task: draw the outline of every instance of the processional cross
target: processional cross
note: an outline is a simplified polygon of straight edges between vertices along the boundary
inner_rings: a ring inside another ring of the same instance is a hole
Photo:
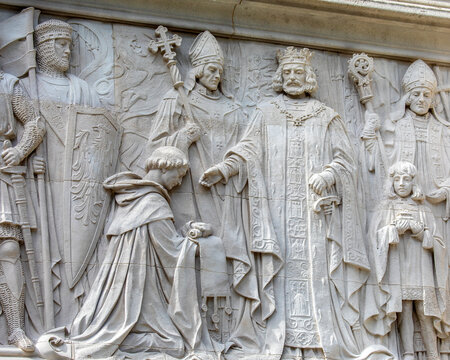
[[[150,40],[148,47],[153,54],[157,54],[160,50],[170,72],[175,89],[179,89],[183,84],[180,74],[176,65],[176,54],[172,49],[180,46],[182,41],[181,37],[175,34],[172,38],[168,38],[166,34],[168,30],[165,26],[160,26],[155,30],[155,34],[158,40]]]
[[[175,33],[171,39],[166,34],[168,30],[166,27],[160,25],[155,31],[155,33],[157,40],[151,40],[149,43],[148,48],[154,55],[161,51],[164,60],[169,70],[174,87],[180,95],[181,101],[187,115],[187,123],[195,123],[192,114],[192,110],[185,91],[179,70],[177,66],[176,53],[172,50],[181,45],[182,38]]]

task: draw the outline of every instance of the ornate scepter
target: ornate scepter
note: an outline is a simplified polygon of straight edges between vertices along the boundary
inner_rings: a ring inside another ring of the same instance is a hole
[[[177,66],[176,54],[173,50],[173,47],[179,47],[182,40],[180,36],[174,34],[172,38],[168,38],[166,34],[168,30],[166,27],[160,25],[155,31],[156,38],[160,40],[151,40],[149,43],[148,48],[153,54],[157,54],[160,50],[163,55],[163,58],[169,70],[173,84],[179,95],[183,106],[186,112],[186,124],[195,124],[191,106],[189,102],[179,70]],[[204,170],[208,169],[207,162],[204,156],[204,151],[202,144],[197,141],[195,143],[198,149],[201,164]],[[219,216],[221,207],[218,198],[217,190],[214,185],[211,188],[211,192],[216,209]]]
[[[349,60],[348,73],[358,91],[360,102],[368,111],[372,113],[374,112],[373,99],[374,96],[372,90],[372,74],[374,71],[374,66],[373,59],[364,53],[359,54],[354,54],[352,58]],[[380,151],[382,161],[385,169],[389,166],[383,142],[378,129],[375,131],[375,135]]]

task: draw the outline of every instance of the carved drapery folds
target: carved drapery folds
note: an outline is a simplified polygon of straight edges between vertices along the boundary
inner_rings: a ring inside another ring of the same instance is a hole
[[[450,68],[431,66],[420,59],[408,64],[365,54],[345,55],[291,46],[284,48],[276,45],[215,37],[211,32],[173,34],[163,26],[142,27],[81,19],[57,20],[44,16],[36,23],[38,13],[31,7],[0,23],[0,139],[2,143],[0,181],[0,356],[26,356],[48,359],[112,358],[153,359],[445,359],[450,357],[449,228],[450,208]]]

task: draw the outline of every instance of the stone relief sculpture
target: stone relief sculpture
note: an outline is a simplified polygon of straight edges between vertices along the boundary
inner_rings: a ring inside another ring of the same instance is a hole
[[[101,104],[96,93],[90,88],[88,84],[79,78],[65,72],[69,69],[70,55],[70,49],[72,38],[72,28],[69,24],[59,20],[51,19],[36,26],[35,33],[36,58],[38,66],[38,75],[37,73],[39,95],[41,100],[54,103],[63,104],[77,104],[97,107]]]
[[[52,267],[42,271],[42,276],[52,283],[49,297],[55,302],[49,306],[50,318],[45,327],[49,329],[57,325],[62,325],[74,317],[78,310],[73,304],[78,302],[85,293],[85,285],[79,281],[100,236],[108,207],[109,198],[102,186],[102,181],[114,171],[120,130],[114,119],[101,105],[98,97],[85,81],[75,76],[66,73],[69,67],[72,30],[71,25],[59,20],[48,20],[36,26],[34,34],[38,69],[36,79],[37,89],[33,89],[33,80],[31,75],[22,80],[23,85],[32,98],[34,92],[38,97],[39,109],[47,129],[47,134],[41,151],[44,155],[46,168],[45,177],[45,186],[40,188],[35,200],[39,206],[46,223],[34,241],[41,243],[44,236],[49,245],[49,254],[43,255],[48,257]]]
[[[266,353],[277,354],[283,352],[285,357],[305,357],[348,358],[357,357],[366,345],[354,340],[361,336],[359,301],[360,292],[370,271],[363,237],[356,195],[356,163],[344,124],[336,112],[310,96],[317,88],[316,76],[311,66],[311,51],[289,47],[277,54],[279,66],[274,78],[274,89],[281,94],[272,100],[258,105],[252,117],[251,123],[241,141],[228,151],[224,161],[207,170],[201,178],[202,185],[210,186],[220,181],[226,181],[246,169],[245,175],[249,184],[249,197],[254,199],[249,210],[252,215],[251,226],[254,230],[252,242],[271,241],[267,246],[279,247],[286,264],[275,280],[274,295],[276,309],[267,322]]]
[[[107,233],[109,244],[101,269],[83,306],[73,322],[70,331],[70,339],[60,339],[51,333],[42,337],[38,343],[41,354],[59,359],[100,358],[129,353],[139,353],[138,358],[157,353],[163,353],[179,358],[185,354],[185,343],[187,354],[200,351],[204,353],[201,359],[214,358],[215,349],[204,326],[202,331],[202,318],[195,288],[196,279],[194,258],[199,246],[202,266],[201,285],[211,284],[220,285],[220,271],[224,271],[223,276],[226,284],[228,280],[226,272],[224,253],[220,249],[220,239],[211,235],[212,229],[210,224],[189,222],[184,228],[185,236],[180,235],[174,228],[172,212],[169,205],[170,199],[168,191],[180,184],[189,167],[185,153],[175,147],[165,146],[156,149],[146,162],[147,174],[142,178],[131,172],[119,173],[105,180],[104,186],[115,193],[116,209]]]
[[[419,183],[423,186],[427,200],[434,205],[436,216],[442,219],[438,224],[440,231],[445,231],[448,235],[448,228],[443,224],[450,216],[447,204],[450,176],[450,160],[448,144],[450,123],[439,116],[435,110],[435,105],[437,90],[437,82],[434,73],[423,61],[417,60],[408,69],[404,76],[402,83],[405,95],[402,99],[405,103],[405,110],[401,109],[397,116],[393,118],[395,126],[393,147],[390,155],[391,161],[395,160],[408,161],[412,163],[417,167]],[[387,141],[386,146],[390,145]]]
[[[450,174],[448,167],[448,156],[446,146],[446,142],[449,123],[438,115],[435,110],[435,97],[437,93],[437,80],[432,70],[422,60],[418,60],[409,67],[402,80],[402,86],[405,93],[400,102],[398,112],[392,115],[395,131],[389,128],[383,129],[386,133],[385,145],[387,150],[388,162],[392,163],[396,161],[409,161],[417,166],[419,183],[423,183],[425,193],[430,201],[434,203],[440,203],[446,199],[447,184]],[[367,119],[363,139],[369,142],[373,139],[374,133],[380,126],[380,121],[376,114],[369,112],[366,115]],[[428,161],[434,157],[435,161]],[[374,152],[378,149],[373,146]]]
[[[385,299],[381,305],[386,317],[386,330],[390,331],[392,323],[397,316],[403,352],[402,359],[414,359],[413,335],[414,331],[413,310],[419,319],[422,337],[427,351],[427,359],[440,359],[438,351],[436,332],[445,338],[448,324],[448,312],[447,305],[449,294],[447,285],[448,279],[448,261],[446,253],[446,246],[441,235],[437,231],[433,214],[427,206],[421,204],[424,198],[421,188],[416,182],[416,168],[412,163],[399,161],[389,168],[388,200],[380,206],[379,212],[373,220],[374,226],[371,232],[374,238],[376,274],[382,292],[386,294]]]
[[[448,244],[447,240],[449,232],[447,203],[448,183],[450,178],[449,159],[449,123],[438,114],[436,110],[437,80],[431,68],[420,59],[409,66],[402,80],[404,94],[397,105],[398,110],[381,124],[378,115],[369,109],[365,115],[366,121],[362,137],[366,150],[374,169],[382,170],[399,161],[405,161],[415,165],[416,173],[416,179],[424,191],[426,203],[434,215],[436,230],[442,237],[442,247],[439,252],[448,252]],[[448,342],[448,318],[449,298],[448,294],[441,299],[444,303],[440,305],[442,323],[436,330],[442,340],[442,350],[446,349]],[[421,329],[422,337],[426,351],[432,359],[436,351],[435,340],[431,340],[435,335],[430,336],[430,331]],[[442,280],[445,284],[444,288],[448,290],[448,267],[446,271],[439,273],[436,279],[442,287]],[[419,320],[420,328],[428,325]],[[410,345],[403,344],[410,347],[404,352],[408,353],[412,351]],[[376,133],[380,129],[382,140]]]
[[[397,60],[373,59],[361,53],[349,61],[359,72],[358,95],[344,77],[347,55],[317,50],[314,62],[308,49],[214,37],[211,33],[169,35],[167,29],[98,22],[84,19],[48,20],[33,26],[34,9],[27,9],[27,26],[14,16],[7,24],[17,23],[12,36],[0,36],[0,64],[6,72],[22,69],[13,75],[0,73],[0,105],[5,123],[0,129],[3,147],[0,174],[0,306],[0,343],[0,355],[53,359],[292,359],[449,360],[450,352],[448,217],[450,125],[439,110],[436,93],[443,90],[430,67],[419,59],[408,67]],[[383,93],[381,81],[404,88],[400,102]],[[366,194],[381,187],[386,180],[390,188],[380,202],[365,199]],[[119,154],[122,125],[130,135]],[[356,123],[361,116],[357,95],[365,110],[365,127]],[[450,77],[450,68],[441,67],[440,81]],[[9,47],[15,39],[23,48],[19,52]],[[4,54],[18,58],[11,63]]]
[[[36,277],[34,253],[30,230],[31,222],[28,212],[34,215],[29,199],[24,191],[25,179],[25,167],[18,167],[42,141],[44,131],[32,102],[24,93],[17,78],[1,71],[0,76],[0,97],[2,113],[1,137],[3,162],[0,175],[1,199],[0,226],[0,302],[2,310],[5,315],[8,331],[8,343],[16,346],[26,352],[34,352],[34,345],[25,333],[24,313],[25,291],[25,281],[20,254],[20,244],[25,243],[26,251],[30,251],[32,256],[28,258],[28,264],[32,267],[31,271]],[[18,129],[17,120],[23,125],[23,132],[20,138],[16,139]],[[15,141],[14,147],[11,146],[11,141]],[[37,227],[34,219],[33,228]]]
[[[259,334],[255,322],[265,322],[274,309],[271,280],[281,265],[277,247],[248,247],[245,227],[249,217],[243,212],[246,177],[235,177],[228,182],[218,183],[205,188],[200,182],[200,178],[205,170],[222,160],[227,150],[236,144],[240,136],[245,117],[241,108],[232,98],[222,93],[221,82],[224,60],[222,51],[216,39],[207,30],[196,38],[189,51],[189,56],[192,67],[188,72],[184,87],[180,87],[180,79],[174,78],[175,91],[169,91],[161,103],[150,133],[148,147],[150,149],[163,145],[174,145],[188,153],[191,166],[190,174],[186,178],[179,190],[173,194],[174,203],[184,205],[174,207],[175,219],[182,223],[195,219],[211,224],[223,242],[226,256],[230,262],[232,277],[232,296],[231,304],[227,297],[220,302],[203,290],[202,310],[206,313],[209,325],[214,338],[239,351],[259,353],[263,335]],[[265,257],[262,274],[257,274],[255,264],[259,256]],[[260,318],[256,318],[257,308],[261,308],[262,314]],[[257,275],[264,276],[258,288]],[[172,74],[174,69],[169,60],[168,65]],[[150,49],[153,45],[157,49],[158,43],[150,43]],[[169,57],[168,50],[164,50],[164,56]],[[163,29],[158,28],[160,34],[164,35]],[[185,101],[184,90],[188,95]],[[218,306],[222,314],[218,313]]]

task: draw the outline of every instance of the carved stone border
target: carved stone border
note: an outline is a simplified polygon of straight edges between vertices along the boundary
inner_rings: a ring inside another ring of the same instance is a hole
[[[236,0],[95,0],[0,0],[1,5],[17,8],[33,6],[49,14],[74,17],[83,17],[109,21],[151,25],[163,24],[175,29],[199,32],[208,29],[215,34],[240,39],[250,39],[339,51],[349,53],[365,51],[370,54],[410,61],[419,58],[431,63],[450,64],[450,4],[445,0]]]

